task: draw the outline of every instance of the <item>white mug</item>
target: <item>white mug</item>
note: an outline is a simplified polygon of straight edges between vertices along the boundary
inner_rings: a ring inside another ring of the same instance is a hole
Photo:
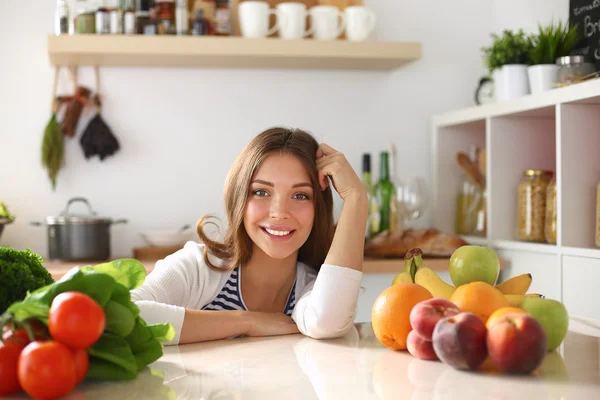
[[[262,1],[242,1],[238,7],[238,13],[240,29],[242,36],[248,38],[264,38],[276,32],[279,28],[280,17],[278,11],[270,9],[269,3]],[[276,19],[275,25],[269,29],[269,21],[270,15],[275,15]]]
[[[333,40],[339,37],[342,33],[346,24],[345,14],[340,11],[336,6],[321,5],[319,6],[310,7],[309,13],[311,20],[311,29],[313,33],[313,38],[319,40]]]
[[[279,24],[279,37],[286,40],[301,39],[311,34],[313,30],[306,30],[306,19],[308,14],[306,5],[304,3],[296,2],[285,2],[277,4],[276,8],[279,12],[280,19]]]
[[[344,11],[346,19],[346,26],[345,30],[346,38],[351,41],[366,41],[374,30],[376,21],[375,13],[370,9],[364,6],[349,6]]]

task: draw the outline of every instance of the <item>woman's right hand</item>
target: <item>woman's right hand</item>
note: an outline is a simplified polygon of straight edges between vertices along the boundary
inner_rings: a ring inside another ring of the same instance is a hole
[[[250,327],[246,335],[258,337],[261,336],[273,336],[293,334],[299,333],[299,332],[296,322],[290,317],[282,313],[256,312],[248,311],[250,323]]]

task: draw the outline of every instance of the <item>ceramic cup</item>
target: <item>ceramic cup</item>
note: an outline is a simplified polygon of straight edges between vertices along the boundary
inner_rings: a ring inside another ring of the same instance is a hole
[[[346,19],[345,14],[339,11],[337,7],[326,5],[310,7],[309,14],[311,21],[311,27],[313,34],[313,38],[319,40],[333,40],[339,37],[342,33],[346,24]]]
[[[279,37],[286,40],[302,39],[312,33],[312,29],[308,30],[306,28],[306,22],[308,14],[307,8],[304,3],[296,2],[285,2],[277,4],[276,8],[280,14],[279,33]]]
[[[375,29],[376,19],[375,13],[370,9],[364,6],[350,6],[345,9],[344,12],[346,19],[346,23],[345,32],[347,40],[354,41],[363,41],[367,40]]]
[[[270,9],[269,3],[262,1],[242,1],[238,7],[238,14],[241,36],[248,38],[264,38],[276,32],[279,28],[279,24],[281,19],[277,10]],[[275,25],[271,28],[269,28],[269,20],[271,15],[275,15],[276,19]]]

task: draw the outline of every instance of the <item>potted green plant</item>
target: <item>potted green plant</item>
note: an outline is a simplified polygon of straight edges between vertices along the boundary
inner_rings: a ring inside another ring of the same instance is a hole
[[[563,24],[560,20],[557,24],[553,22],[545,27],[538,24],[538,32],[533,37],[533,47],[530,52],[529,58],[528,76],[532,94],[552,89],[558,81],[558,66],[556,62],[559,58],[570,55],[571,51],[579,45],[582,39],[578,29],[577,25],[569,26],[568,22]]]
[[[529,93],[529,85],[527,73],[528,59],[533,46],[531,36],[527,34],[521,29],[516,32],[506,29],[499,35],[493,32],[491,36],[493,40],[491,46],[483,48],[484,62],[494,81],[496,101],[508,100],[522,96]]]

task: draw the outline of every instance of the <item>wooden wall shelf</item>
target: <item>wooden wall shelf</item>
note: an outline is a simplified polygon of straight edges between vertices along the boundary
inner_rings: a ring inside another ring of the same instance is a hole
[[[276,38],[258,39],[250,39],[238,37],[147,36],[141,35],[48,35],[48,51],[50,63],[54,65],[91,65],[133,67],[201,67],[224,68],[268,68],[344,70],[393,70],[421,57],[421,44],[412,42],[352,42],[344,40],[320,41],[310,39],[289,41]]]

